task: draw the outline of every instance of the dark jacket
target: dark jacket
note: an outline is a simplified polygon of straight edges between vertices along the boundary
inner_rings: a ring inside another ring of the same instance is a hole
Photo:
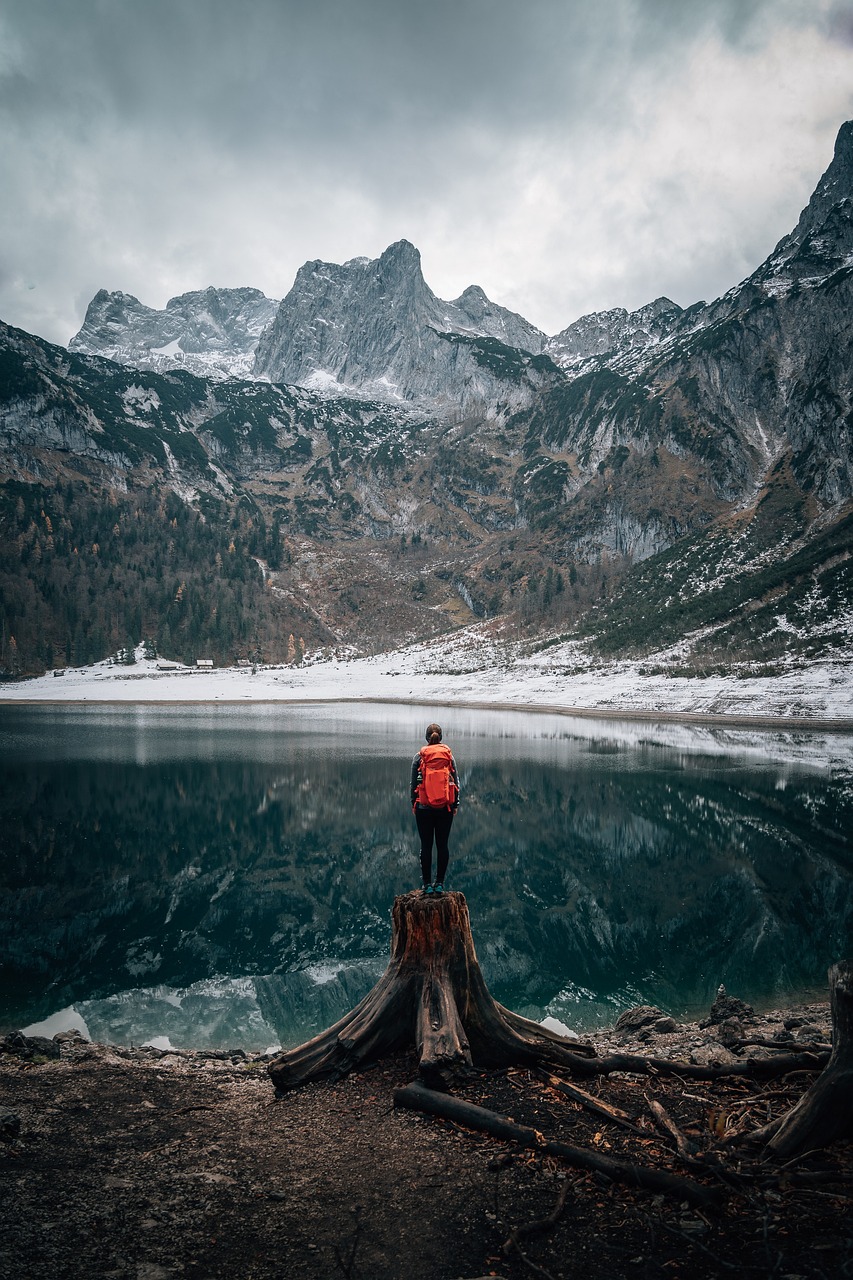
[[[419,783],[420,765],[420,750],[415,755],[412,762],[410,791],[412,807],[425,808],[429,807],[417,803],[417,792]],[[452,807],[452,812],[456,812],[459,802],[460,784],[455,759],[451,760],[451,774],[457,790],[457,801]]]

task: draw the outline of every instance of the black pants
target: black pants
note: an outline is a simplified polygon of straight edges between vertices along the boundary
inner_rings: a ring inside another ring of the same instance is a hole
[[[449,859],[448,841],[454,813],[447,809],[417,807],[415,811],[416,822],[421,842],[421,861],[422,879],[425,884],[431,881],[432,848],[434,839],[437,853],[437,865],[436,880],[443,883],[446,876]]]

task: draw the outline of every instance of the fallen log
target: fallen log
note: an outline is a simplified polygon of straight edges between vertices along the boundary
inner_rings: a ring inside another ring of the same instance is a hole
[[[594,1047],[570,1040],[504,1008],[490,995],[476,957],[466,900],[456,891],[431,898],[414,891],[396,898],[393,906],[391,959],[385,973],[363,1001],[330,1028],[304,1044],[281,1054],[267,1068],[278,1093],[295,1088],[313,1080],[337,1079],[388,1054],[415,1045],[421,1076],[446,1081],[474,1066],[488,1068],[515,1065],[572,1067],[595,1053]]]
[[[601,1057],[578,1057],[568,1064],[575,1075],[588,1077],[615,1073],[674,1076],[686,1079],[712,1081],[726,1077],[743,1077],[762,1080],[782,1076],[798,1070],[821,1071],[829,1060],[830,1054],[828,1048],[824,1054],[808,1052],[775,1056],[771,1058],[750,1058],[734,1063],[700,1064],[679,1060],[644,1057],[639,1055],[616,1053]]]
[[[853,1135],[853,960],[842,960],[829,969],[830,1005],[833,1030],[833,1047],[825,1068],[795,1106],[784,1115],[746,1137],[748,1145],[763,1145],[770,1156],[787,1160],[827,1147],[833,1142]]]
[[[516,1144],[527,1149],[533,1149],[559,1158],[574,1167],[601,1174],[612,1180],[655,1193],[665,1194],[701,1207],[709,1207],[719,1201],[719,1192],[682,1176],[606,1156],[556,1140],[546,1139],[539,1131],[516,1123],[490,1110],[430,1089],[417,1081],[394,1092],[394,1105],[436,1116]]]

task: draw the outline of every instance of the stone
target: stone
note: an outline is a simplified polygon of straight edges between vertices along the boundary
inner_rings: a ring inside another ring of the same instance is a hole
[[[739,998],[729,995],[722,983],[711,1006],[709,1019],[700,1025],[704,1026],[718,1024],[732,1018],[743,1019],[754,1019],[754,1009]]]
[[[744,1029],[738,1018],[730,1017],[716,1024],[716,1038],[727,1048],[731,1048],[738,1044],[744,1037]]]
[[[662,1010],[654,1006],[647,1006],[643,1005],[626,1010],[619,1016],[615,1025],[615,1031],[622,1036],[628,1036],[636,1034],[645,1029],[655,1027],[658,1022],[662,1020],[666,1021],[669,1017]]]
[[[20,1031],[15,1031],[6,1036],[0,1043],[0,1052],[10,1053],[28,1060],[41,1056],[47,1058],[58,1059],[61,1053],[60,1046],[55,1040],[40,1036],[26,1036]]]

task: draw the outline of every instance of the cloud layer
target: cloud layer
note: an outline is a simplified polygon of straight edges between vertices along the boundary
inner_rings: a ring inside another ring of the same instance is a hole
[[[838,125],[853,114],[853,9],[834,0],[534,0],[312,0],[181,0],[74,0],[0,0],[0,318],[64,343],[78,327],[97,288],[123,289],[158,307],[174,294],[208,285],[253,285],[283,297],[304,260],[374,256],[403,236],[420,247],[426,279],[440,297],[455,297],[471,282],[551,333],[588,311],[618,305],[633,307],[663,293],[683,304],[717,295],[748,273],[792,226],[829,160]]]

